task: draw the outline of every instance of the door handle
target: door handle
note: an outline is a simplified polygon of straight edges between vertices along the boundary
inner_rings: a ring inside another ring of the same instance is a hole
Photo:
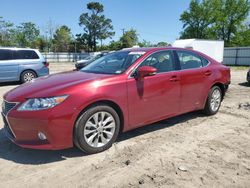
[[[172,82],[176,82],[180,80],[180,79],[175,75],[171,77],[170,80]]]
[[[208,70],[204,73],[205,76],[209,76],[213,73],[209,70]]]

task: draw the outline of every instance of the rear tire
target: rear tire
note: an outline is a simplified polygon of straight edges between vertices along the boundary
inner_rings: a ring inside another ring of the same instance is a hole
[[[111,107],[104,104],[99,104],[92,107],[83,112],[83,113],[78,119],[75,125],[74,132],[74,143],[79,149],[88,154],[92,154],[96,153],[101,152],[110,148],[117,138],[120,128],[120,120],[118,115],[116,111]]]
[[[30,82],[34,79],[38,77],[37,76],[35,72],[31,70],[26,70],[28,71],[24,71],[21,75],[21,78],[20,79],[22,83],[25,83]]]
[[[213,86],[210,90],[208,96],[205,107],[203,111],[206,115],[213,115],[217,113],[220,107],[222,99],[222,92],[220,88],[221,87],[215,86]]]

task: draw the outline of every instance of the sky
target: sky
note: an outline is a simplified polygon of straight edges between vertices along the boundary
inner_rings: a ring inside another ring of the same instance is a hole
[[[156,43],[162,41],[172,43],[179,35],[182,29],[183,24],[179,19],[182,12],[188,9],[190,0],[178,0],[174,1],[164,0],[93,0],[102,3],[104,6],[104,15],[112,20],[112,23],[114,27],[115,35],[112,40],[118,40],[122,35],[122,29],[128,30],[132,28],[137,30],[139,34],[139,40],[141,41],[144,39],[153,43]],[[0,0],[0,16],[9,21],[17,25],[23,22],[32,22],[39,26],[41,32],[45,33],[46,29],[46,25],[50,19],[55,26],[66,25],[71,28],[72,34],[82,33],[83,29],[79,25],[79,17],[82,13],[87,11],[86,5],[90,0],[14,0]],[[110,39],[103,42],[108,43]]]

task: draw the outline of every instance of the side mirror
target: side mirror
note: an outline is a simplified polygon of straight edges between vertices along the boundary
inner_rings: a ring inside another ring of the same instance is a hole
[[[142,79],[145,77],[150,76],[152,76],[156,74],[157,73],[157,69],[153,67],[149,66],[143,66],[139,68],[137,74],[137,78]]]

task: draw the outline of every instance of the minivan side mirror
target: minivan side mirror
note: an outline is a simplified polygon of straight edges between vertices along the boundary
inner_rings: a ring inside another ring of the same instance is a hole
[[[144,77],[151,76],[155,75],[157,73],[157,69],[153,67],[149,66],[143,66],[139,68],[137,72],[137,78],[139,79],[143,79]]]

